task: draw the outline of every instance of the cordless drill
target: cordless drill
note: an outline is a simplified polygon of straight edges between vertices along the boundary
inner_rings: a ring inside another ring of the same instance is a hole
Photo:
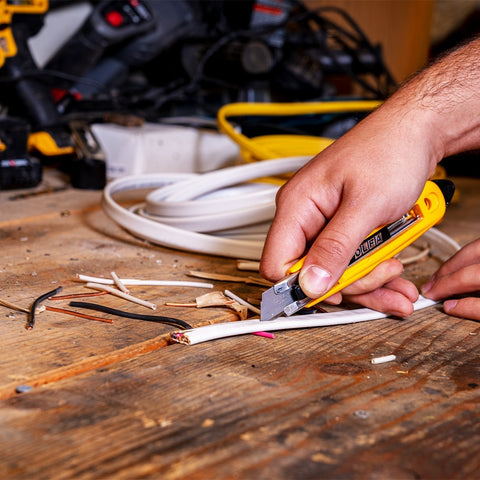
[[[30,130],[29,123],[22,119],[4,115],[0,117],[0,190],[35,187],[42,181],[42,168],[40,162],[28,153],[27,147]],[[19,54],[18,48],[12,28],[12,16],[18,14],[43,14],[48,8],[48,0],[26,0],[20,1],[0,0],[0,69],[12,58]]]

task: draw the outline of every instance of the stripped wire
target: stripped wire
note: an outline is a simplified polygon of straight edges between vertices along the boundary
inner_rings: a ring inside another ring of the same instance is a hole
[[[109,319],[106,319],[86,314],[56,307],[46,306],[45,309],[49,311],[57,312],[58,313],[62,313],[78,317],[101,322],[113,324],[113,320]]]
[[[190,329],[193,327],[182,320],[170,317],[138,314],[119,310],[98,304],[96,304],[85,302],[76,302],[74,301],[69,303],[70,306],[80,308],[84,308],[99,311],[110,314],[132,319],[148,321],[166,324],[179,327],[183,329]]]
[[[245,300],[238,296],[232,292],[226,289],[224,292],[226,296],[236,301],[242,305],[246,307],[254,313],[260,315],[261,311],[256,307],[251,304]]]
[[[214,284],[202,282],[182,281],[156,280],[123,279],[122,279],[120,279],[124,286],[171,286],[190,287],[207,288],[212,289]],[[76,274],[76,280],[89,282],[93,282],[99,284],[113,285],[114,283],[113,279],[104,278],[100,277],[94,277],[81,274]]]
[[[51,297],[50,296],[49,300],[62,300],[78,298],[83,298],[101,296],[108,294],[108,292],[104,291],[101,291],[97,292],[85,293],[71,294],[59,296]]]

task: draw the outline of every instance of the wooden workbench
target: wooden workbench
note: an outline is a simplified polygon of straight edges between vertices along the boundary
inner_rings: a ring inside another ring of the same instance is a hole
[[[407,319],[388,318],[354,325],[278,332],[275,340],[249,335],[190,346],[166,342],[171,326],[98,314],[115,320],[111,325],[48,311],[39,314],[33,330],[25,329],[28,315],[0,306],[0,478],[24,479],[151,478],[168,479],[348,479],[472,479],[480,476],[480,326],[477,322],[446,316],[439,306],[421,310]],[[1,192],[0,232],[2,255],[0,262],[0,298],[28,308],[36,297],[61,285],[64,293],[86,292],[86,288],[73,280],[76,273],[109,277],[111,270],[124,277],[187,280],[190,269],[241,275],[233,260],[185,253],[152,246],[124,232],[106,217],[99,205],[100,193],[67,189],[20,198],[16,192]],[[170,287],[132,287],[133,294],[159,304],[156,314],[175,316],[195,325],[236,319],[234,313],[224,308],[198,309],[163,306],[164,301],[190,302],[207,290]],[[462,243],[480,236],[480,180],[458,179],[461,201],[450,207],[441,228]],[[263,289],[253,285],[215,282],[216,290],[227,288],[244,297],[257,297]],[[407,269],[407,276],[420,283],[437,267],[433,259]],[[135,312],[153,313],[111,295],[89,300]],[[394,353],[397,361],[372,366],[370,358]],[[68,301],[44,301],[47,305],[69,309]]]

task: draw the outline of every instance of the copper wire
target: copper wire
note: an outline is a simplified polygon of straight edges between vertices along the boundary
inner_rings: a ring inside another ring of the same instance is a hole
[[[109,319],[106,319],[86,314],[65,309],[54,307],[49,306],[45,306],[45,309],[49,311],[53,311],[54,312],[67,314],[78,317],[101,322],[113,324],[113,320]]]
[[[67,299],[84,298],[100,296],[108,294],[109,293],[105,291],[102,291],[98,292],[87,293],[71,294],[59,296],[51,297],[50,296],[49,300],[63,300]]]

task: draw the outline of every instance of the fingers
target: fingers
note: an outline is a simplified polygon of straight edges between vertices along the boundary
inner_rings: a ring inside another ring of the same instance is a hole
[[[475,291],[480,290],[480,263],[469,265],[451,273],[445,275],[435,274],[426,285],[422,286],[421,291],[424,296],[433,300],[438,300],[462,293],[474,292]]]
[[[359,221],[361,214],[353,208],[340,208],[334,218],[328,223],[310,248],[299,276],[299,282],[302,289],[309,297],[314,298],[322,296],[334,285],[349,263],[355,251],[361,243],[376,226],[372,226],[367,222]]]
[[[401,294],[407,298],[412,304],[417,301],[419,297],[419,292],[416,286],[411,282],[403,278],[398,277],[394,279],[386,284],[385,287],[395,291]]]
[[[403,273],[403,264],[398,260],[393,258],[383,262],[377,266],[374,270],[364,277],[342,290],[342,294],[347,295],[352,295],[365,293],[381,287],[388,282],[399,276]]]
[[[423,295],[434,300],[438,300],[460,294],[478,291],[480,290],[480,239],[465,246],[442,266],[421,289]],[[444,301],[444,311],[448,314],[463,318],[480,320],[480,299],[476,298],[463,298]]]
[[[357,295],[345,296],[346,300],[356,303],[380,312],[401,317],[406,317],[412,314],[414,309],[413,304],[418,298],[418,292],[413,284],[404,279],[398,278],[387,284],[383,287],[377,289],[371,292]]]
[[[297,194],[297,180],[295,175],[279,192],[277,196],[277,207],[276,214],[268,233],[263,250],[260,273],[266,278],[272,281],[276,281],[285,276],[286,272],[291,265],[304,255],[308,244],[325,225],[326,219],[321,210],[309,199]],[[296,176],[303,177],[302,170]]]
[[[480,263],[480,239],[478,239],[466,245],[440,267],[436,275],[437,277],[453,273],[463,267],[477,263]]]
[[[342,303],[343,297],[341,292],[337,292],[324,300],[325,303],[332,305],[338,305]]]
[[[417,301],[419,294],[417,289],[413,283],[403,278],[397,277],[380,287],[373,290],[368,290],[368,286],[365,284],[366,290],[362,291],[356,284],[355,288],[356,294],[344,294],[346,289],[326,299],[325,303],[336,305],[343,300],[354,303],[391,315],[403,317],[409,316],[413,311],[413,303]]]
[[[475,320],[480,320],[480,298],[464,298],[457,300],[448,300],[443,303],[444,310],[447,314],[463,318]]]

